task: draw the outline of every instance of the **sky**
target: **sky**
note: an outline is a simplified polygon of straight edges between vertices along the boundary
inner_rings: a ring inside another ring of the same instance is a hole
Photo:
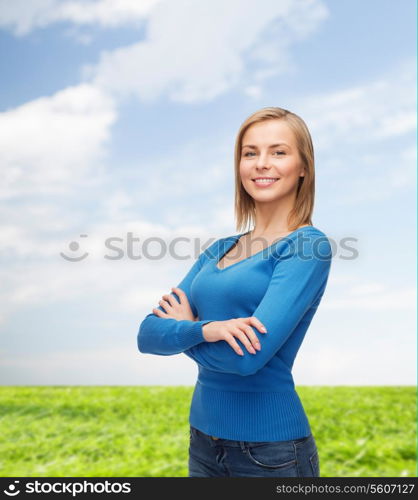
[[[234,140],[242,122],[256,110],[272,105],[288,109],[302,117],[311,132],[315,150],[316,191],[313,224],[327,235],[333,246],[333,261],[326,291],[295,360],[293,374],[296,385],[416,385],[416,2],[412,0],[227,0],[196,1],[184,0],[0,0],[0,384],[8,385],[194,385],[198,366],[184,354],[161,356],[139,353],[136,341],[139,325],[171,288],[178,285],[198,256],[196,244],[235,234],[233,158]],[[176,238],[187,238],[177,253],[190,256],[182,260],[167,251],[158,259],[161,241],[167,245]]]

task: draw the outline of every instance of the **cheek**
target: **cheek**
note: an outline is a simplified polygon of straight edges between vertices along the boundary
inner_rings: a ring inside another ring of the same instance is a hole
[[[282,177],[291,179],[297,176],[298,174],[298,168],[295,166],[294,162],[283,162],[277,170],[278,174]]]
[[[240,168],[239,169],[240,175],[243,180],[246,180],[250,178],[250,168],[245,166],[246,165],[240,164]]]
[[[300,168],[300,162],[293,157],[289,157],[280,163],[280,171],[282,171],[284,175],[289,176],[289,177],[296,176],[299,174]]]

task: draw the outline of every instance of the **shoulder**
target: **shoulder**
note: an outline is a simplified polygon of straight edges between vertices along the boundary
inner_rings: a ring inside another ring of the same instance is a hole
[[[293,256],[303,258],[309,257],[315,260],[324,260],[329,261],[332,257],[332,247],[329,237],[321,230],[314,226],[305,226],[295,231],[279,241],[277,256],[280,259]]]
[[[309,226],[304,229],[307,229],[306,234],[307,241],[309,242],[308,247],[319,250],[322,254],[328,254],[332,253],[332,249],[331,242],[327,235],[323,231],[316,227],[312,226]]]

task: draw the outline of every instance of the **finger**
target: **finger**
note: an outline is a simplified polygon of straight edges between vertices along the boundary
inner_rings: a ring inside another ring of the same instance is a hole
[[[164,300],[160,300],[159,303],[159,305],[165,309],[165,311],[167,311],[171,310],[171,306],[168,302]]]
[[[261,350],[261,347],[260,342],[257,336],[251,326],[245,326],[241,328],[246,332],[247,337],[250,339],[250,340],[254,348],[258,350]]]
[[[256,352],[244,331],[240,330],[238,330],[236,334],[236,335],[244,345],[251,354],[256,354]]]
[[[249,322],[249,324],[251,324],[257,328],[261,333],[267,333],[267,330],[263,324],[254,316],[248,318]]]
[[[178,296],[180,300],[180,303],[184,303],[186,301],[188,302],[187,296],[184,291],[179,288],[175,287],[174,286],[171,290],[175,292]]]
[[[157,308],[153,308],[155,309],[152,309],[152,312],[156,315],[160,317],[165,317],[168,315],[159,309]]]
[[[244,354],[240,347],[232,335],[227,335],[225,338],[226,342],[233,348],[236,353],[242,356],[244,355]]]
[[[173,307],[177,305],[179,305],[179,303],[176,298],[172,295],[171,294],[169,295],[165,294],[167,295],[163,295],[162,298],[164,299]]]

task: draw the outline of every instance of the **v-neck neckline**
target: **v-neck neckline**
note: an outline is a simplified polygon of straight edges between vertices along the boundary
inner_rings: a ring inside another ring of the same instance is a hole
[[[311,225],[303,226],[293,231],[287,235],[277,240],[267,247],[257,252],[226,267],[222,269],[218,267],[219,262],[223,259],[226,255],[238,242],[241,237],[251,232],[250,231],[229,237],[225,239],[233,238],[232,244],[218,259],[214,261],[214,267],[217,272],[223,272],[238,265],[251,259],[268,250],[272,247],[277,244],[284,239],[289,237],[303,229],[315,228]]]

